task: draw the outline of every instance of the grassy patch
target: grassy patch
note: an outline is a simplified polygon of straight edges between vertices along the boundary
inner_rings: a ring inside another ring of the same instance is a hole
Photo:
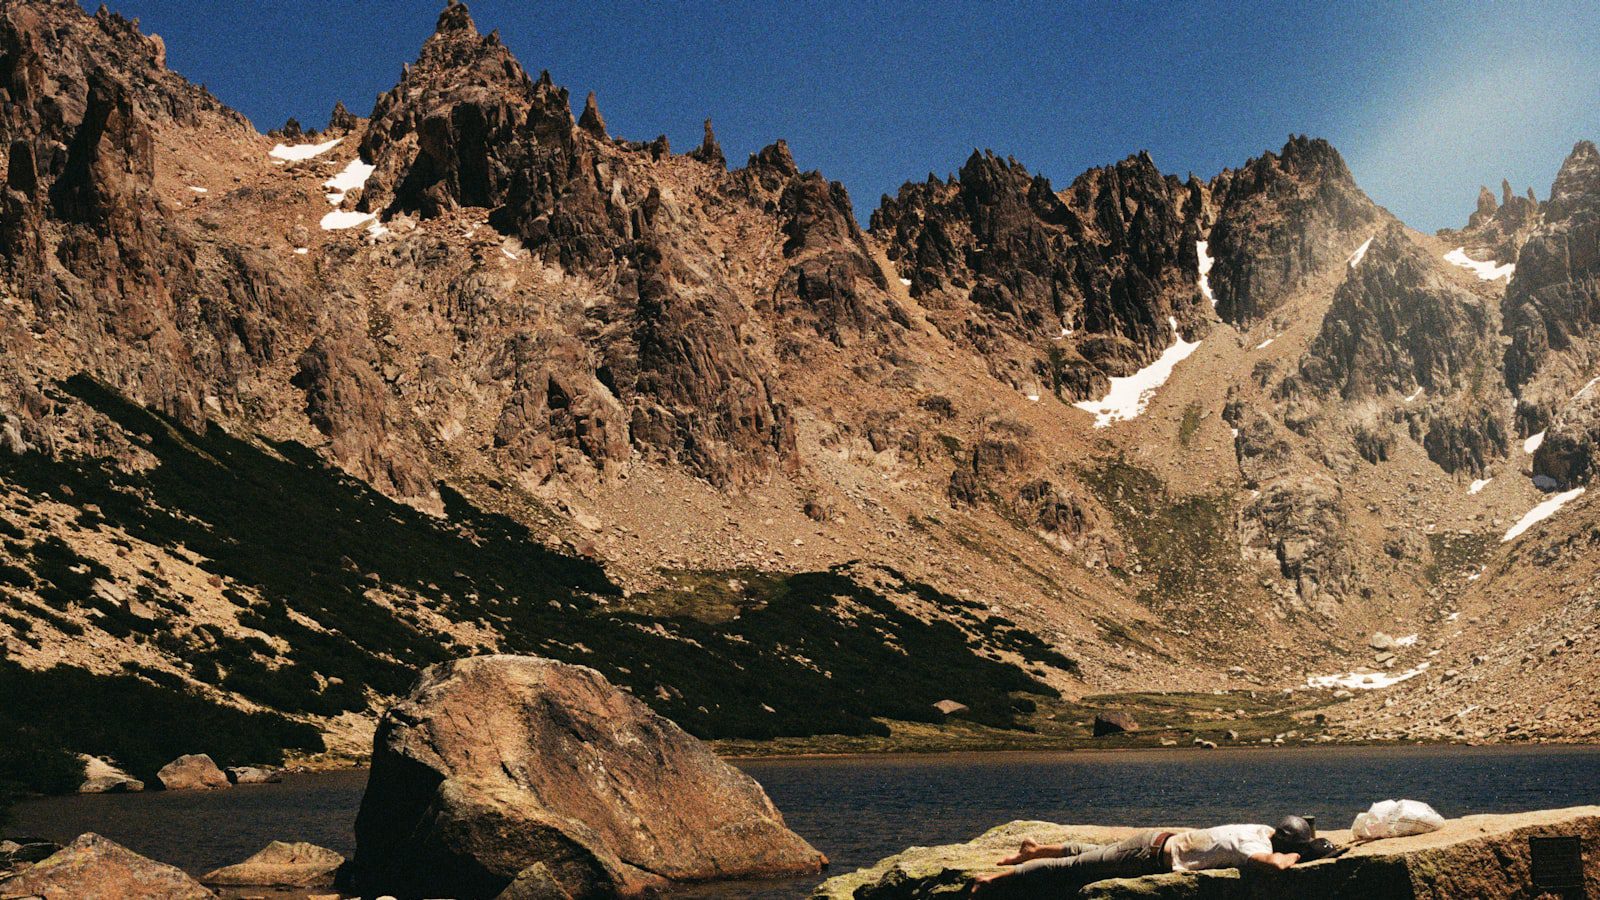
[[[1432,552],[1432,561],[1424,573],[1430,583],[1437,583],[1476,569],[1498,544],[1492,535],[1481,533],[1462,534],[1450,532],[1434,532],[1427,535]]]
[[[1239,584],[1241,554],[1228,495],[1216,494],[1173,497],[1160,477],[1123,459],[1114,459],[1080,470],[1084,481],[1114,517],[1122,533],[1127,536],[1141,572],[1140,601],[1151,608],[1167,612],[1205,610],[1224,617],[1237,617],[1238,604],[1225,604]]]
[[[1203,410],[1199,402],[1192,402],[1186,406],[1180,424],[1178,434],[1178,440],[1181,447],[1186,448],[1190,447],[1201,423]]]

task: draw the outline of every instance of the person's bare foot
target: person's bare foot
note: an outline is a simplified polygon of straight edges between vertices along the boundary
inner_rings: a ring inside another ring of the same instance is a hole
[[[1019,852],[999,861],[999,865],[1017,865],[1038,858],[1038,854],[1041,844],[1031,839],[1024,839],[1020,846]]]
[[[995,872],[973,876],[969,883],[968,894],[970,896],[983,894],[988,885],[1007,874],[1004,872]]]

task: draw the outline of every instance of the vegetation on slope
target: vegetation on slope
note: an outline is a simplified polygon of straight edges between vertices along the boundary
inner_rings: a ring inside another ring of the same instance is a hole
[[[133,475],[94,459],[54,459],[39,453],[0,458],[0,482],[30,497],[59,499],[95,513],[76,524],[84,529],[115,527],[133,538],[196,559],[232,603],[244,632],[208,626],[173,628],[171,616],[142,617],[95,594],[90,585],[109,573],[59,540],[3,536],[6,624],[25,641],[29,617],[82,629],[66,612],[88,613],[96,629],[159,649],[194,680],[300,718],[366,709],[406,690],[421,667],[446,658],[489,651],[536,654],[593,666],[698,736],[757,739],[785,735],[886,733],[882,719],[935,721],[937,699],[958,699],[988,726],[1015,727],[1013,694],[1055,692],[999,655],[1004,649],[1037,664],[1071,668],[1073,662],[1009,623],[992,621],[945,595],[885,570],[870,588],[848,567],[809,573],[699,573],[691,589],[626,600],[597,563],[548,549],[516,521],[480,510],[446,487],[443,518],[417,512],[324,465],[311,449],[288,442],[263,447],[214,428],[198,435],[81,377],[62,384],[62,391],[102,412],[158,459],[159,465]],[[122,762],[194,749],[153,744],[153,731],[197,735],[197,727],[173,730],[166,719],[128,717],[126,743],[93,745]],[[118,690],[149,689],[172,703],[196,702],[176,676],[145,672],[109,680]],[[434,614],[482,626],[499,637],[485,646],[463,643],[429,625]],[[48,681],[16,676],[21,709],[35,710],[52,696]],[[909,614],[885,592],[903,593],[939,607],[961,624]],[[93,743],[70,731],[38,731],[32,744],[86,750]],[[139,599],[172,613],[172,601],[148,589]],[[60,787],[60,778],[27,778],[32,788]],[[377,603],[370,593],[379,586],[395,603]],[[50,677],[96,680],[89,675],[58,672]],[[737,575],[737,587],[707,590]],[[301,735],[278,746],[309,746]]]

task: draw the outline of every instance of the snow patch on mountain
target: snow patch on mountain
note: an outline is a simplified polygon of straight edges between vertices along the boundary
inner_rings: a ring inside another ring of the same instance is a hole
[[[1355,268],[1363,260],[1366,253],[1375,237],[1369,237],[1369,238],[1354,251],[1348,259],[1348,263],[1351,268]]]
[[[1412,669],[1397,673],[1369,672],[1354,672],[1336,675],[1314,676],[1307,679],[1307,686],[1311,688],[1341,688],[1357,690],[1370,690],[1386,688],[1418,676],[1429,668],[1429,663],[1424,662]]]
[[[324,230],[342,230],[357,227],[367,223],[375,218],[374,214],[355,211],[334,210],[323,216],[320,222],[320,227]]]
[[[341,137],[323,143],[315,144],[288,145],[280,143],[274,146],[269,152],[269,156],[275,159],[286,161],[301,161],[313,158],[327,152],[342,141]]]
[[[1551,517],[1568,503],[1585,493],[1586,489],[1579,487],[1554,496],[1537,505],[1508,530],[1502,539],[1502,543],[1512,541],[1540,522]]]
[[[1215,309],[1217,300],[1209,283],[1209,274],[1214,262],[1208,251],[1209,241],[1196,241],[1196,248],[1198,260],[1198,279],[1199,287],[1203,295]]]
[[[374,170],[376,166],[363,162],[359,157],[354,159],[340,172],[322,184],[331,191],[326,196],[330,204],[337,206],[343,202],[347,192],[363,187],[368,178]]]
[[[1154,362],[1130,376],[1110,378],[1110,391],[1099,401],[1081,401],[1073,405],[1096,416],[1094,428],[1104,428],[1118,421],[1131,420],[1144,412],[1155,391],[1169,379],[1177,364],[1191,355],[1200,346],[1200,342],[1186,342],[1179,331],[1175,318],[1169,317],[1169,324],[1174,334],[1174,343]]]
[[[1454,265],[1469,269],[1475,272],[1481,280],[1493,280],[1499,278],[1510,279],[1515,269],[1515,263],[1508,263],[1498,266],[1493,260],[1487,261],[1476,261],[1466,255],[1464,247],[1459,247],[1444,255],[1444,259]]]

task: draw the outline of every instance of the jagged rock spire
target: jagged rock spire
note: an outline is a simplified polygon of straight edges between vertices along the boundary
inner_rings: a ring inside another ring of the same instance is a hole
[[[358,117],[349,111],[341,100],[336,102],[330,114],[328,129],[335,130],[348,131],[354,129],[358,123]]]
[[[1468,228],[1476,227],[1494,216],[1499,207],[1493,194],[1487,186],[1480,186],[1476,209],[1468,219]],[[1510,202],[1509,185],[1505,189],[1506,202]]]
[[[1510,203],[1514,195],[1508,179],[1502,179],[1502,204]]]
[[[587,96],[583,112],[578,120],[578,127],[601,139],[607,139],[608,135],[605,120],[598,109],[595,92],[590,91]]]
[[[711,119],[707,118],[704,123],[704,134],[702,144],[696,150],[689,152],[691,157],[704,162],[722,167],[726,167],[726,160],[723,152],[715,136]]]
[[[466,5],[458,0],[448,0],[445,9],[441,12],[436,25],[436,33],[464,32],[473,36],[477,36],[477,30],[474,22]]]

